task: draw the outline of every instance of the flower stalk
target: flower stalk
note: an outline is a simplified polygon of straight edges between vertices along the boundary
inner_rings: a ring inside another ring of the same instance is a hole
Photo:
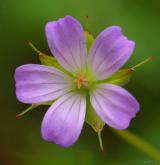
[[[133,146],[137,149],[141,151],[152,158],[156,160],[160,161],[160,150],[157,149],[153,146],[138,136],[128,130],[118,130],[112,129],[112,131],[127,142]]]
[[[103,144],[101,135],[101,131],[96,132],[98,133],[98,138],[101,151],[104,152]]]

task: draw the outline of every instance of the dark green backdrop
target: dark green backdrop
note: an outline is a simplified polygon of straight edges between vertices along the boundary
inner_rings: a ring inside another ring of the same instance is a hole
[[[90,31],[96,36],[102,30],[108,26],[113,25],[119,25],[123,28],[123,32],[131,39],[136,41],[136,48],[133,56],[127,64],[129,66],[136,64],[149,56],[154,55],[156,59],[142,67],[137,69],[130,82],[126,87],[131,92],[132,92],[139,101],[141,105],[141,110],[133,121],[129,129],[160,149],[160,78],[159,74],[160,68],[160,0],[154,0],[150,1],[144,0],[83,0],[79,1],[73,0],[25,0],[1,0],[0,3],[0,104],[0,164],[5,165],[55,165],[53,164],[84,165],[104,164],[113,165],[139,165],[148,163],[152,164],[159,163],[148,157],[119,138],[106,127],[103,132],[103,139],[106,152],[103,155],[99,150],[97,136],[89,126],[85,125],[82,133],[77,143],[69,149],[64,149],[52,144],[46,142],[41,139],[40,132],[40,124],[47,107],[35,109],[19,120],[14,119],[16,115],[28,106],[20,103],[16,100],[13,76],[15,68],[20,65],[28,63],[38,63],[37,56],[25,42],[30,39],[39,49],[49,54],[44,32],[44,27],[46,22],[57,19],[66,15],[71,15],[78,19],[85,27],[85,16],[90,15]]]

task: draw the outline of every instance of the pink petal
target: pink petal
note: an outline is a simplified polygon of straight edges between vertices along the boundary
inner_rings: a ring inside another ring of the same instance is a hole
[[[83,125],[85,117],[86,105],[86,101],[85,97],[81,94],[75,93],[70,93],[66,95],[65,95],[59,99],[55,102],[53,104],[46,113],[43,120],[41,130],[42,135],[43,139],[54,143],[58,144],[63,147],[68,147],[72,145],[78,138],[81,132]]]
[[[126,63],[126,62],[130,57],[134,49],[134,42],[129,40],[122,34],[121,29],[120,27],[116,26],[111,26],[100,33],[98,37],[95,40],[91,48],[89,58],[88,60],[89,66],[95,75],[96,78],[100,80],[105,79],[109,76],[113,74],[115,72]]]
[[[110,126],[117,129],[124,129],[128,128],[129,125],[132,118],[134,118],[139,109],[139,104],[136,100],[129,92],[122,88],[118,86],[109,84],[100,84],[102,85],[97,85],[95,89],[91,95],[91,103],[96,112],[101,118],[102,120]]]
[[[38,103],[47,101],[52,100],[61,96],[71,90],[70,84],[71,83],[69,82],[74,81],[62,72],[52,67],[34,64],[29,64],[18,67],[15,72],[16,90],[16,95],[18,99],[22,102],[27,103]]]
[[[45,30],[46,30],[46,35],[48,42],[48,44],[52,53],[61,65],[67,70],[74,73],[80,72],[84,66],[86,62],[86,50],[85,39],[83,29],[81,25],[77,20],[70,16],[65,16],[67,17],[62,18],[57,21],[55,21],[47,23]]]

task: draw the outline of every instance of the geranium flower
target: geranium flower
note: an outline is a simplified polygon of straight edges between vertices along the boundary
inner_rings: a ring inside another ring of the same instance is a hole
[[[46,113],[42,122],[41,131],[43,139],[61,145],[59,146],[68,147],[75,143],[81,132],[85,120],[86,108],[86,98],[89,94],[91,104],[97,115],[101,118],[103,122],[116,129],[127,129],[132,118],[134,118],[136,113],[139,109],[139,105],[135,98],[127,91],[122,87],[104,82],[103,80],[107,79],[123,66],[130,57],[134,49],[135,43],[127,39],[122,33],[120,27],[116,26],[111,26],[100,33],[92,45],[88,54],[87,52],[86,43],[83,29],[81,25],[77,20],[70,16],[67,16],[56,21],[47,23],[45,30],[50,50],[58,62],[67,72],[64,72],[53,67],[35,64],[29,64],[18,67],[15,72],[16,88],[16,95],[19,101],[24,103],[35,104],[55,100]]]

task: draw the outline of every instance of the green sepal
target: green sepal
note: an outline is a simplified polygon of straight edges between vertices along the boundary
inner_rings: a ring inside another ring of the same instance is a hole
[[[52,105],[55,101],[56,100],[52,100],[50,101],[39,103],[38,102],[39,107],[41,105]]]
[[[87,48],[87,53],[88,53],[92,44],[94,40],[94,37],[87,31],[83,32],[85,33],[86,44]]]
[[[43,53],[35,47],[32,43],[33,42],[28,41],[29,46],[31,46],[31,47],[38,55],[39,59],[41,63],[41,64],[49,66],[54,67],[60,70],[67,72],[68,71],[65,71],[65,70],[57,61],[53,56],[45,55],[47,54]]]
[[[24,115],[28,112],[32,110],[38,106],[37,104],[33,104],[31,105],[26,109],[20,113],[16,115],[16,118],[19,118]]]
[[[117,85],[122,86],[126,85],[130,79],[132,75],[133,71],[134,70],[128,69],[122,69],[118,71],[108,78],[104,80],[98,81],[98,83],[108,83]]]
[[[57,68],[61,68],[61,67],[55,58],[51,56],[43,54],[40,54],[39,57],[40,62],[44,65],[56,67]]]
[[[52,101],[43,102],[35,104],[32,104],[26,109],[20,113],[16,115],[16,118],[18,118],[24,115],[30,111],[42,105],[52,105],[53,104],[55,100],[50,100]]]
[[[72,78],[73,76],[73,75],[62,67],[57,61],[54,57],[41,53],[40,55],[39,53],[39,59],[42,64],[45,65],[57,68],[58,69],[71,76]]]
[[[91,105],[89,98],[89,96],[87,96],[87,103],[86,114],[85,121],[93,128],[96,133],[97,131],[97,133],[102,131],[105,124],[96,113],[92,106]]]
[[[133,72],[132,71],[134,70],[130,69],[122,69],[118,71],[108,78],[107,79],[98,81],[98,82],[103,83],[108,83],[122,86],[126,85],[130,79]],[[87,52],[88,52],[90,48],[94,41],[94,38],[92,34],[91,34],[87,31],[85,31],[86,44],[87,48]]]

